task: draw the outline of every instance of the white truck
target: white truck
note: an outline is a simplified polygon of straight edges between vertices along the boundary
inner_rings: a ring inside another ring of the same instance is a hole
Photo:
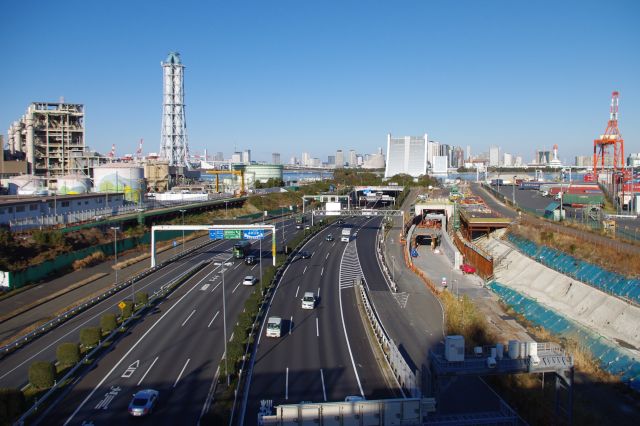
[[[351,229],[347,228],[343,228],[341,232],[341,242],[347,242],[347,244],[350,240],[351,233]]]

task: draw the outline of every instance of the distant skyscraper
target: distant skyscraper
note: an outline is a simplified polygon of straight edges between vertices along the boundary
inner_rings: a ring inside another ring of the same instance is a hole
[[[426,174],[427,168],[427,133],[423,136],[417,137],[408,136],[399,138],[392,138],[391,134],[388,134],[387,141],[387,159],[385,173],[386,178],[402,173],[416,177]]]
[[[163,102],[162,135],[160,154],[161,158],[168,161],[170,166],[184,166],[189,167],[188,159],[189,155],[185,115],[184,92],[184,67],[181,62],[179,53],[171,51],[165,61],[161,63],[163,70]]]
[[[309,166],[310,161],[311,157],[308,152],[303,152],[301,158],[301,165],[304,166]]]
[[[338,150],[336,151],[335,162],[335,166],[336,168],[340,168],[344,167],[344,156],[342,150]]]
[[[336,157],[331,155],[328,156],[328,162],[327,160],[328,165],[335,165],[336,159]]]
[[[217,152],[214,156],[214,161],[222,161],[224,160],[224,156],[223,152]]]
[[[469,145],[467,145],[466,152],[466,159],[467,161],[471,161],[471,146]]]
[[[244,150],[242,154],[242,163],[247,164],[251,164],[251,150],[249,149],[245,150]]]
[[[234,152],[231,157],[231,162],[234,163],[242,163],[242,153],[240,152]]]
[[[490,147],[489,156],[489,166],[496,167],[500,166],[500,148],[497,146],[492,146]]]
[[[298,163],[298,159],[294,156],[292,156],[291,158],[290,156],[289,164],[292,165],[296,165]]]
[[[279,165],[281,161],[280,158],[280,153],[272,153],[272,164],[277,165]]]
[[[356,167],[357,165],[357,155],[355,151],[356,150],[351,149],[349,152],[349,166],[352,167]]]
[[[506,167],[511,167],[512,165],[512,156],[510,153],[506,153],[506,151],[503,155],[503,160],[502,165]]]

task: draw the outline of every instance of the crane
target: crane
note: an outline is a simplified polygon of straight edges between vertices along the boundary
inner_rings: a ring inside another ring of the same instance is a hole
[[[619,91],[613,91],[611,96],[610,115],[607,126],[604,133],[599,138],[594,140],[593,153],[593,171],[594,181],[598,181],[598,167],[600,162],[600,168],[604,170],[605,164],[605,159],[609,146],[613,145],[613,166],[614,172],[623,170],[624,166],[624,142],[618,126],[619,96]]]

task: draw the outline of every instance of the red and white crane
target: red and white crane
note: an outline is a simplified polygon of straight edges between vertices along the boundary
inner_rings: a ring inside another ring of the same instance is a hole
[[[613,156],[612,161],[614,172],[623,170],[624,166],[624,141],[618,126],[619,96],[619,91],[612,92],[610,111],[610,117],[605,132],[599,138],[594,140],[593,155],[593,171],[594,181],[598,180],[598,168],[604,169],[605,165],[605,159],[609,147],[613,144]]]

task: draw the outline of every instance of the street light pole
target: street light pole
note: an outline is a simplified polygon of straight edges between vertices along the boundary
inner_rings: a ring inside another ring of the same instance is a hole
[[[263,293],[262,272],[262,250],[261,246],[262,238],[260,238],[259,241],[259,259],[260,279],[260,284],[261,296]]]
[[[185,250],[184,244],[185,246],[185,232],[183,227],[182,232],[182,250],[183,254]],[[180,209],[179,211],[181,212],[182,216],[182,225],[184,228],[184,213],[187,211],[184,209]]]
[[[227,377],[227,386],[230,386],[230,378],[228,370],[228,361],[227,342],[226,319],[226,300],[225,289],[224,272],[225,274],[227,264],[230,259],[231,258],[227,258],[224,262],[217,262],[213,264],[217,266],[221,266],[222,284],[223,306],[223,325],[224,347],[225,373]]]

